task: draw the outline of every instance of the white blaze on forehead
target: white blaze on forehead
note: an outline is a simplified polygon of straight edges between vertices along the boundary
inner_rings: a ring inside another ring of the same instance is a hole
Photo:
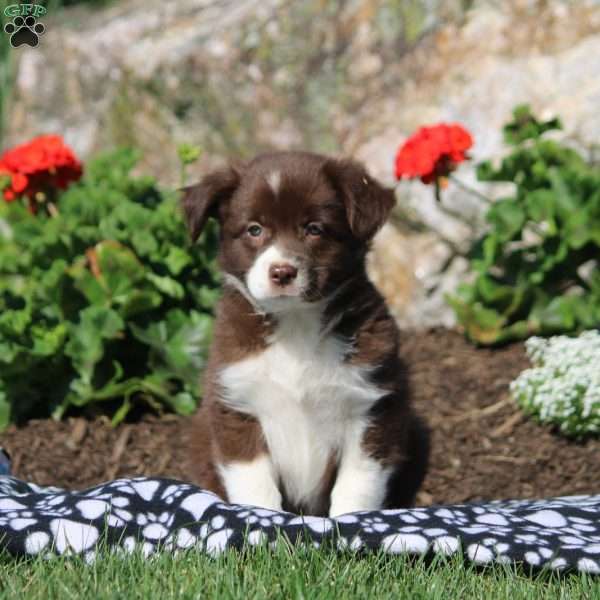
[[[278,194],[281,182],[281,175],[280,171],[272,171],[267,177],[266,179],[274,194]]]

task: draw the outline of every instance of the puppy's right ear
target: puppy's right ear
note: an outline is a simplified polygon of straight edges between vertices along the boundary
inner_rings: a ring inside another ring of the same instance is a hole
[[[185,220],[193,242],[197,240],[209,217],[216,217],[219,203],[231,196],[239,185],[240,177],[238,170],[230,166],[215,171],[207,175],[199,183],[181,189],[182,195],[181,203]]]

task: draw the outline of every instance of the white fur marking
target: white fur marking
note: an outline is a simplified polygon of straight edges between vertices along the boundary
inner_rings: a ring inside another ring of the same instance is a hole
[[[244,298],[248,301],[255,311],[259,314],[264,314],[264,310],[258,305],[256,301],[249,292],[246,287],[244,283],[235,276],[226,272],[224,275],[224,283],[231,286],[241,293]]]
[[[278,194],[281,182],[281,173],[278,171],[272,171],[267,177],[267,182],[271,188],[274,194],[276,195]]]
[[[387,484],[392,469],[383,467],[380,463],[367,455],[362,447],[362,438],[367,424],[358,420],[347,433],[341,464],[335,484],[331,494],[331,504],[329,514],[332,517],[361,510],[376,510],[381,509],[385,497]]]
[[[282,504],[281,495],[275,483],[273,464],[265,453],[247,462],[232,462],[225,465],[219,465],[218,469],[227,492],[228,499],[231,503],[258,506],[275,510],[282,510]]]
[[[343,467],[349,472],[339,492],[340,499],[346,497],[346,490],[351,478],[350,467],[367,469],[367,459],[363,460],[355,447],[359,430],[363,431],[366,424],[365,415],[369,409],[384,393],[365,378],[366,372],[364,368],[347,364],[342,360],[347,349],[340,340],[331,335],[323,337],[321,329],[321,307],[313,305],[309,308],[283,313],[278,318],[278,327],[265,351],[225,367],[220,374],[224,401],[233,409],[255,416],[261,424],[276,474],[281,480],[289,497],[293,502],[302,503],[310,510],[316,507],[322,479],[330,458],[341,457]],[[368,502],[368,509],[375,498],[369,500],[361,482],[358,496]],[[386,491],[374,490],[378,498]],[[378,479],[373,476],[372,483],[377,486]],[[241,490],[245,484],[237,484]]]
[[[269,311],[278,312],[277,306],[273,306],[273,300],[282,302],[281,308],[295,304],[289,300],[297,300],[307,284],[307,276],[295,258],[286,253],[276,245],[271,245],[258,256],[246,275],[246,285],[251,297]],[[298,275],[292,283],[282,288],[273,284],[270,279],[269,270],[272,264],[288,263],[298,268]]]

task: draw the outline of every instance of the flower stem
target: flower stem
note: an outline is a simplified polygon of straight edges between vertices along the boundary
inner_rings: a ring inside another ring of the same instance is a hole
[[[449,207],[442,202],[442,198],[441,191],[442,187],[440,184],[440,178],[436,178],[434,184],[434,194],[438,209],[447,215],[454,219],[466,224],[472,228],[475,224],[469,219],[465,218],[464,214]]]
[[[450,180],[463,190],[471,194],[481,200],[487,204],[491,204],[492,200],[483,194],[460,180],[453,175],[449,173],[448,177]],[[436,199],[438,199],[438,187],[436,183]]]
[[[46,206],[47,210],[51,217],[56,218],[59,214],[59,212],[56,206],[53,202],[47,202]]]

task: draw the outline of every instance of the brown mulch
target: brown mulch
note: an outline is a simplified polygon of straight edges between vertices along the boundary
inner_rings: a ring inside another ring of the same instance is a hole
[[[462,502],[483,499],[542,497],[600,492],[600,440],[589,440],[579,443],[564,438],[524,417],[508,396],[508,383],[529,364],[521,343],[500,349],[476,349],[455,331],[435,330],[421,333],[405,333],[401,351],[412,375],[416,406],[428,421],[432,430],[432,453],[430,469],[418,499],[419,504]],[[39,484],[81,488],[120,476],[149,475],[187,479],[185,446],[181,442],[185,435],[188,420],[168,415],[162,418],[146,417],[141,422],[125,424],[113,429],[107,420],[70,419],[63,422],[33,421],[21,428],[12,427],[0,435],[0,443],[12,454],[14,475]]]

